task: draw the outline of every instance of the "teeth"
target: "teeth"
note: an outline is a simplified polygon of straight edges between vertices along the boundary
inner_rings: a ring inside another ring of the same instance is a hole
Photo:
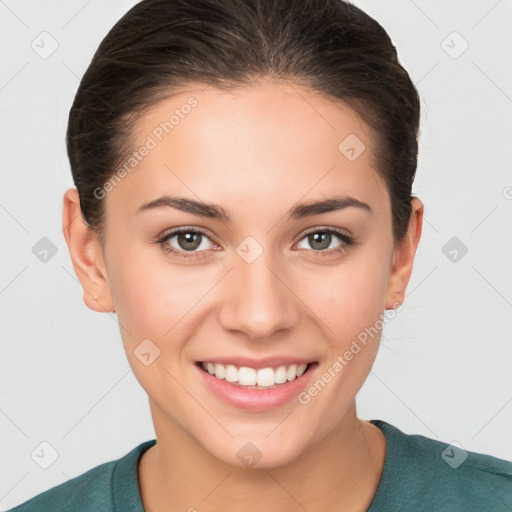
[[[241,367],[238,371],[238,383],[243,386],[252,386],[256,385],[256,372],[254,369],[247,367]]]
[[[307,364],[298,365],[294,364],[287,367],[283,365],[276,368],[267,367],[258,370],[248,367],[237,367],[231,364],[225,365],[218,363],[203,362],[202,367],[210,374],[220,379],[224,379],[228,382],[241,386],[257,389],[270,388],[274,387],[279,384],[294,380],[304,374],[307,368]]]
[[[229,382],[237,382],[238,380],[238,370],[235,366],[231,365],[227,365],[225,368],[225,380]],[[217,377],[220,378],[222,377]]]
[[[291,365],[286,372],[286,377],[288,381],[290,381],[296,378],[297,374],[297,365]]]
[[[298,366],[297,371],[297,377],[301,376],[305,371],[307,367],[307,364],[302,364]]]
[[[275,379],[275,371],[271,368],[264,368],[259,370],[258,370],[256,378],[258,386],[271,386],[276,384]],[[239,383],[242,384],[241,380],[239,380]]]
[[[220,379],[224,379],[226,375],[226,370],[223,364],[215,364],[214,371],[213,373]]]
[[[286,370],[285,366],[279,366],[275,372],[275,380],[276,384],[281,384],[286,382],[287,381],[286,374]]]

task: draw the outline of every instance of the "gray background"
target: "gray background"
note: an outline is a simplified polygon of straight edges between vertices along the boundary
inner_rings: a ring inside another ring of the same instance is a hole
[[[422,97],[422,115],[419,168],[413,190],[425,203],[425,224],[405,305],[385,330],[377,360],[357,399],[360,417],[384,419],[408,433],[415,433],[506,459],[512,459],[512,279],[512,170],[512,99],[511,40],[512,4],[511,0],[445,1],[408,0],[380,1],[355,1],[387,29]],[[115,317],[90,311],[83,305],[81,288],[74,273],[62,233],[61,220],[62,194],[72,183],[64,140],[68,112],[80,79],[101,40],[116,21],[136,2],[126,0],[20,1],[0,1],[1,66],[0,75],[1,176],[0,199],[1,258],[0,277],[0,509],[6,509],[103,462],[121,457],[139,443],[154,437],[147,399],[128,366]],[[40,253],[43,236],[54,244],[56,253]]]

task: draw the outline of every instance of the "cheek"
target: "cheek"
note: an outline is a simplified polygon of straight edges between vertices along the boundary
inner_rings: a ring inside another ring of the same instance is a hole
[[[113,284],[116,290],[116,313],[119,321],[122,340],[126,354],[136,378],[149,395],[153,397],[162,393],[162,382],[166,383],[166,400],[175,401],[177,390],[173,388],[171,375],[182,365],[187,355],[186,351],[187,343],[193,331],[194,314],[201,299],[208,291],[209,281],[179,269],[157,263],[149,264],[147,258],[142,257],[138,258],[133,256],[129,258],[122,258],[116,266]]]
[[[327,325],[331,329],[326,331],[329,337],[339,340],[344,343],[375,322],[384,309],[385,305],[389,268],[385,258],[377,258],[373,256],[374,251],[361,252],[357,256],[339,265],[324,269],[302,285],[303,293],[312,309]]]
[[[187,267],[168,263],[163,255],[155,256],[156,250],[153,248],[149,250],[131,251],[130,256],[119,257],[117,263],[113,265],[112,287],[115,291],[116,312],[120,322],[130,334],[131,344],[146,338],[153,339],[160,344],[172,338],[176,341],[176,334],[187,322],[189,315],[194,315],[195,309],[211,287],[213,273],[205,267]]]

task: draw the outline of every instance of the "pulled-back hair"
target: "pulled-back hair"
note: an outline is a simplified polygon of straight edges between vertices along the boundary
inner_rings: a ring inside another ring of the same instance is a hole
[[[228,90],[234,87],[251,86],[266,78],[284,79],[309,88],[335,101],[340,100],[354,110],[367,124],[373,133],[375,167],[384,180],[390,195],[394,238],[396,242],[406,236],[411,207],[411,190],[416,170],[418,146],[417,140],[420,110],[418,94],[408,74],[398,61],[396,49],[385,30],[373,19],[358,8],[342,0],[143,0],[128,11],[113,27],[99,45],[81,81],[70,111],[66,137],[67,149],[74,181],[79,193],[82,214],[86,222],[101,235],[104,223],[104,203],[96,191],[113,175],[129,153],[135,125],[142,115],[159,101],[192,84],[205,84]]]

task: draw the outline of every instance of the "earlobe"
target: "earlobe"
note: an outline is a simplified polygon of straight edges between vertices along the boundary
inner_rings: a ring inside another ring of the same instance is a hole
[[[82,286],[84,303],[92,310],[100,312],[111,312],[115,309],[110,291],[104,258],[103,251],[95,231],[87,225],[81,214],[79,196],[76,187],[66,191],[64,195],[62,220],[63,224],[63,231],[75,272]]]
[[[405,238],[397,243],[394,251],[392,267],[388,283],[388,288],[385,307],[387,309],[395,309],[404,302],[406,289],[412,272],[413,264],[415,255],[421,236],[423,222],[424,206],[420,199],[415,197],[411,202],[411,213],[408,226],[408,230]]]

